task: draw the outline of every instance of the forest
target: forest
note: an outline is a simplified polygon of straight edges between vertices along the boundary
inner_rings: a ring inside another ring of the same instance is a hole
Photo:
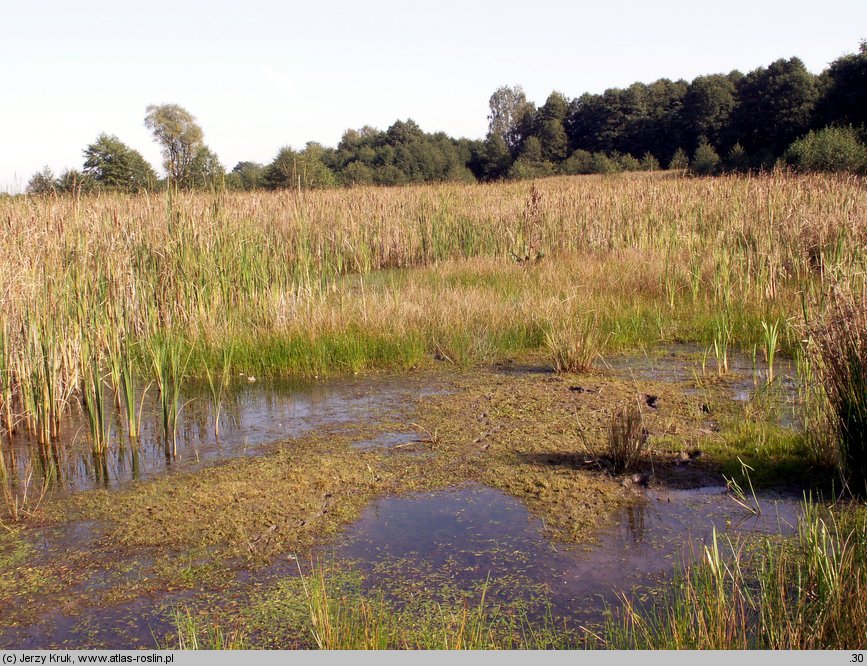
[[[503,86],[491,94],[488,132],[484,140],[456,139],[442,132],[427,133],[412,120],[398,120],[384,131],[369,126],[346,130],[336,148],[309,141],[303,149],[282,146],[269,164],[241,160],[229,172],[203,140],[203,132],[190,113],[178,105],[149,106],[145,123],[163,149],[166,176],[161,178],[141,154],[116,137],[103,134],[84,149],[84,166],[56,175],[47,167],[31,177],[27,189],[30,194],[93,190],[134,191],[164,188],[169,180],[182,189],[220,189],[239,190],[380,185],[537,178],[558,174],[616,173],[623,171],[675,169],[702,175],[772,169],[779,165],[802,171],[844,171],[863,173],[867,168],[865,129],[867,125],[867,42],[861,42],[858,52],[839,57],[818,75],[809,72],[800,58],[781,59],[745,74],[738,71],[700,76],[690,81],[664,79],[572,98],[554,90],[540,107],[528,99],[520,86]]]

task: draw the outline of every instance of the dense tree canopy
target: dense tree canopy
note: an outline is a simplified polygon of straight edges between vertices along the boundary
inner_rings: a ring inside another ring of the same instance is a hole
[[[687,89],[682,101],[682,106],[680,110],[682,134],[680,143],[684,149],[688,150],[697,148],[703,136],[713,145],[721,146],[729,143],[731,117],[737,103],[737,89],[732,76],[726,76],[717,74],[695,78]]]
[[[822,95],[818,103],[815,125],[819,127],[830,125],[863,127],[867,126],[867,41],[862,41],[858,53],[844,56],[834,61],[821,77]]]
[[[388,185],[455,180],[471,180],[474,174],[467,168],[472,158],[472,146],[451,138],[443,133],[427,134],[412,120],[402,121],[398,120],[384,132],[368,127],[345,132],[336,150],[323,149],[322,159],[337,176],[338,182],[345,185],[368,184]]]
[[[783,152],[790,143],[803,134],[810,128],[819,93],[816,77],[807,71],[803,63],[797,58],[776,61],[767,68],[759,68],[743,77],[738,86],[738,106],[732,118],[732,129],[735,137],[749,154],[761,154],[765,164],[770,163]]]
[[[153,187],[157,180],[156,173],[139,152],[128,147],[115,136],[110,136],[103,133],[95,141],[84,149],[83,173],[91,177],[96,184],[105,189],[135,192]]]

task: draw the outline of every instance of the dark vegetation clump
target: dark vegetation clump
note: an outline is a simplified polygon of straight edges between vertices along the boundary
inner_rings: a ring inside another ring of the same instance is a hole
[[[608,454],[613,466],[613,471],[618,474],[630,470],[639,460],[644,450],[647,439],[647,432],[644,428],[642,414],[637,403],[632,403],[621,406],[614,414],[609,431],[608,446]]]

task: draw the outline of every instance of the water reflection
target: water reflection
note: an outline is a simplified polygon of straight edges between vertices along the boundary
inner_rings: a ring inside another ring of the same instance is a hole
[[[669,575],[676,564],[690,562],[716,531],[721,534],[793,534],[801,511],[798,499],[780,496],[760,498],[761,514],[751,515],[735,504],[721,487],[696,490],[650,491],[637,503],[623,508],[592,542],[577,544],[552,544],[542,521],[534,517],[519,500],[495,489],[475,483],[448,490],[382,498],[372,503],[346,532],[331,556],[349,562],[364,573],[368,588],[389,592],[412,580],[416,586],[432,590],[443,584],[467,590],[476,589],[488,579],[508,581],[506,587],[489,590],[492,600],[510,601],[542,591],[557,616],[583,622],[601,622],[606,608],[616,604],[620,593],[651,584]],[[547,605],[535,611],[547,612]]]
[[[46,483],[67,491],[101,487],[111,487],[175,470],[242,456],[257,455],[273,449],[275,444],[314,431],[325,433],[339,431],[352,424],[362,425],[383,418],[391,418],[418,397],[431,392],[419,377],[381,378],[303,383],[282,381],[249,383],[237,382],[224,398],[220,411],[219,438],[215,434],[215,410],[204,386],[190,386],[180,402],[183,406],[178,417],[176,443],[166,441],[156,392],[152,391],[138,399],[142,407],[140,433],[137,439],[130,438],[123,410],[113,406],[109,414],[109,449],[100,453],[94,452],[88,442],[86,424],[81,414],[73,412],[64,420],[58,440],[42,446],[19,434],[3,444],[13,483],[19,486]]]

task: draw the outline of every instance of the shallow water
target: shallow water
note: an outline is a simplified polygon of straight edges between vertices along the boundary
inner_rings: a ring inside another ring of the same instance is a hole
[[[731,400],[746,403],[758,397],[768,400],[775,411],[779,425],[788,428],[797,428],[799,421],[797,370],[792,360],[779,357],[775,359],[773,382],[768,383],[768,366],[760,352],[755,357],[733,350],[728,351],[728,371],[720,380],[728,389]],[[719,379],[716,360],[708,349],[694,344],[672,344],[654,349],[645,354],[631,354],[608,357],[600,364],[619,375],[642,380],[670,382],[680,384],[684,393],[700,394],[700,389],[695,386],[705,377]]]
[[[155,391],[144,397],[141,437],[133,447],[126,432],[122,412],[110,410],[111,435],[109,449],[103,460],[93,455],[87,443],[87,427],[80,414],[70,414],[64,421],[60,442],[45,452],[21,435],[12,440],[16,475],[22,481],[32,473],[35,481],[48,473],[53,487],[67,493],[97,487],[120,487],[128,482],[244,456],[260,455],[274,449],[276,444],[311,433],[341,433],[382,420],[393,419],[417,398],[449,391],[438,377],[424,375],[378,376],[363,379],[345,378],[323,381],[248,381],[243,377],[233,383],[222,403],[219,438],[214,435],[215,413],[209,391],[203,385],[188,385],[178,422],[177,455],[167,455]],[[795,427],[798,421],[797,388],[793,363],[780,358],[775,365],[776,379],[770,390],[766,388],[767,365],[760,359],[754,361],[743,353],[730,352],[730,374],[724,379],[733,400],[746,402],[759,395],[769,398],[783,427]],[[616,374],[654,381],[678,383],[684,392],[700,393],[692,385],[701,375],[701,356],[707,351],[696,345],[679,344],[661,347],[648,354],[631,354],[608,357],[601,363]],[[387,432],[355,444],[359,448],[409,448],[423,436],[416,432]],[[500,365],[498,372],[551,372],[546,366]],[[711,357],[705,370],[713,376],[717,372]]]
[[[676,565],[690,561],[716,531],[719,535],[760,534],[790,534],[796,529],[801,503],[792,497],[767,497],[760,499],[761,515],[752,515],[737,504],[721,489],[649,491],[633,505],[619,511],[610,525],[600,530],[593,542],[578,544],[556,544],[548,539],[543,522],[532,515],[520,501],[496,489],[480,485],[469,485],[442,491],[383,498],[372,503],[344,534],[332,553],[335,558],[346,561],[365,574],[369,588],[392,589],[399,600],[400,586],[393,581],[410,581],[434,589],[443,583],[465,590],[476,588],[488,581],[509,581],[505,589],[492,588],[489,598],[513,602],[512,596],[544,595],[554,615],[585,624],[602,621],[605,608],[617,604],[619,593],[652,585],[670,576]]]
[[[393,418],[417,398],[440,391],[429,379],[412,376],[385,376],[365,379],[343,379],[315,382],[239,382],[233,385],[222,406],[219,438],[214,435],[215,414],[210,395],[202,388],[190,387],[180,402],[184,406],[179,417],[176,455],[166,455],[160,415],[146,398],[140,440],[132,446],[116,412],[112,413],[112,438],[104,463],[90,452],[86,439],[86,424],[74,415],[67,419],[60,444],[46,456],[24,437],[15,437],[16,468],[20,479],[25,479],[32,466],[38,479],[40,470],[51,470],[54,486],[67,492],[99,487],[119,487],[132,480],[145,479],[180,469],[189,469],[242,456],[256,456],[273,450],[276,444],[311,433],[339,433],[383,419]],[[392,446],[403,443],[390,433],[367,446]]]
[[[759,516],[743,510],[720,487],[695,490],[651,490],[636,498],[635,503],[616,512],[592,540],[577,544],[558,544],[549,539],[542,521],[531,514],[520,500],[493,488],[476,483],[448,489],[380,498],[369,504],[360,517],[333,540],[317,548],[311,557],[330,562],[331,566],[360,573],[368,593],[381,593],[400,607],[414,597],[432,601],[462,592],[477,596],[485,585],[488,602],[523,606],[532,620],[549,613],[572,626],[597,626],[604,621],[606,609],[618,606],[622,592],[634,594],[637,599],[670,578],[677,565],[692,561],[711,538],[714,528],[721,539],[751,534],[786,535],[794,533],[802,508],[795,497],[761,496]],[[173,632],[172,607],[219,604],[220,595],[203,597],[195,591],[185,590],[141,596],[118,604],[53,607],[28,625],[0,631],[0,647],[33,648],[51,646],[152,647],[157,639]],[[299,573],[293,558],[282,558],[268,568],[239,571],[223,600],[228,604],[245,603],[246,596]],[[75,589],[93,594],[134,580],[153,563],[145,558],[110,572],[96,571]],[[99,531],[92,523],[84,523],[74,528],[85,546]],[[55,535],[44,535],[46,554],[63,555]]]

